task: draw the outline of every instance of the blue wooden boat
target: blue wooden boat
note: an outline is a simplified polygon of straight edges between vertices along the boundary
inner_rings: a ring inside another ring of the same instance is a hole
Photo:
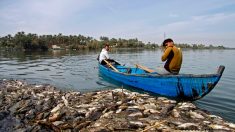
[[[99,69],[100,73],[106,76],[124,84],[137,88],[154,93],[179,99],[192,100],[196,100],[201,98],[208,94],[216,85],[220,79],[222,75],[225,68],[224,66],[220,66],[215,74],[209,74],[195,75],[189,74],[167,75],[161,75],[155,72],[149,73],[148,70],[142,68],[136,67],[131,68],[123,66],[119,64],[114,64],[110,66],[104,65],[99,64]]]

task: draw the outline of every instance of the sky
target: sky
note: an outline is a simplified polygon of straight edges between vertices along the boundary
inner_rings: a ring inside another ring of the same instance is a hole
[[[137,38],[145,43],[149,42],[154,43],[161,44],[164,38],[172,38],[175,43],[202,44],[208,45],[211,44],[216,46],[221,45],[228,47],[235,47],[235,0],[0,0],[0,37],[5,36],[9,34],[13,35],[18,32],[23,31],[26,33],[35,33],[40,35],[49,34],[77,35],[79,34],[92,37],[98,40],[102,35],[111,38],[125,38],[123,39]]]

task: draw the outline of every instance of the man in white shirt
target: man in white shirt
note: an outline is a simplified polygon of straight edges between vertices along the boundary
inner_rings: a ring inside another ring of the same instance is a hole
[[[104,48],[102,50],[99,56],[99,62],[103,65],[107,64],[102,60],[106,60],[104,59],[109,60],[110,59],[109,54],[108,56],[109,46],[107,43]]]

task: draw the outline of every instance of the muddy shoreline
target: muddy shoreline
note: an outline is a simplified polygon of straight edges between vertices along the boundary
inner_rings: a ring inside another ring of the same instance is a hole
[[[210,114],[209,112],[198,108],[190,102],[180,102],[162,97],[154,97],[146,94],[142,94],[122,89],[118,89],[84,93],[69,91],[62,91],[50,85],[36,85],[28,84],[24,81],[12,80],[0,80],[0,131],[69,131],[93,132],[124,131],[165,131],[184,130],[229,131],[235,131],[235,124],[227,121],[218,116]]]

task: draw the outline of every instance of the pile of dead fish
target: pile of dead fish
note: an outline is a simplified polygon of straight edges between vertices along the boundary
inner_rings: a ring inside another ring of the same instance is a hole
[[[235,124],[224,121],[220,116],[212,115],[208,112],[200,109],[190,102],[178,102],[162,97],[155,97],[145,94],[141,94],[121,89],[107,90],[82,94],[78,92],[61,91],[50,85],[36,85],[28,84],[22,81],[10,80],[0,80],[0,131],[79,131],[83,132],[108,131],[149,131],[162,131],[187,130],[212,131],[216,130],[221,131],[235,131]]]

